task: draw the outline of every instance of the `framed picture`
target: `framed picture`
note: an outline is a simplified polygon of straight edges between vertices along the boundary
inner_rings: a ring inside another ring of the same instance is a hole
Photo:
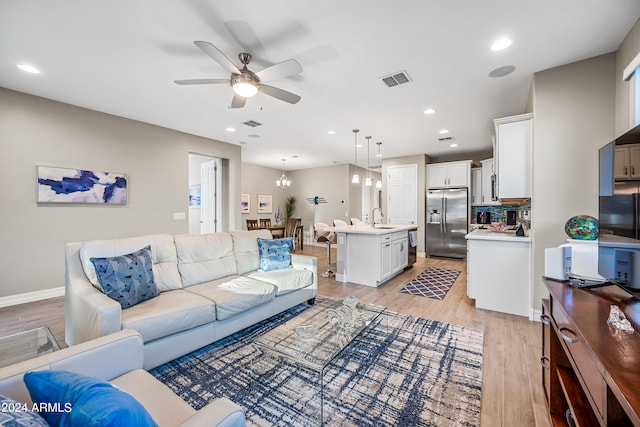
[[[191,185],[193,186],[189,186],[189,207],[195,207],[199,208],[201,205],[201,186],[199,185]]]
[[[241,195],[241,214],[248,214],[251,212],[250,195],[251,194],[243,193]]]
[[[68,203],[91,204],[127,204],[127,174],[92,171],[88,170],[43,166],[37,166],[37,203]]]
[[[263,213],[267,214],[271,214],[272,212],[272,195],[268,195],[258,194],[257,197],[257,213],[259,214]]]

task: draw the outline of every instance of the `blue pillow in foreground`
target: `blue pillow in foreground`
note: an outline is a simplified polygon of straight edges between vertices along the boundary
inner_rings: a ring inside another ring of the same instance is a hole
[[[89,258],[95,268],[99,284],[106,295],[120,303],[121,307],[125,309],[159,295],[159,291],[154,280],[152,266],[151,247],[150,245],[132,253],[108,258]]]
[[[33,402],[45,409],[39,413],[51,426],[158,426],[143,406],[134,398],[130,395],[101,380],[80,374],[67,371],[38,371],[24,373],[24,380]]]
[[[269,271],[289,268],[291,265],[291,256],[290,252],[293,244],[293,238],[289,237],[288,238],[274,239],[267,239],[257,238],[260,258],[259,265],[259,271]]]

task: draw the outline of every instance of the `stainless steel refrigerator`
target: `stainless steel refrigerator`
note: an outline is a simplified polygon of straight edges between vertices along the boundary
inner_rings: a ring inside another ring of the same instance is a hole
[[[467,250],[465,236],[468,232],[468,201],[467,188],[455,188],[451,189],[428,189],[426,197],[426,252],[427,256],[438,256],[465,259]]]

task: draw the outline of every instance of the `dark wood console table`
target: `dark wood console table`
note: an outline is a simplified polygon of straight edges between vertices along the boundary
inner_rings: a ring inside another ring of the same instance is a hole
[[[551,421],[554,426],[568,426],[566,414],[570,408],[576,426],[640,426],[640,337],[639,333],[640,313],[640,303],[622,290],[614,286],[588,290],[572,287],[565,283],[549,279],[543,279],[550,293],[550,298],[543,301],[542,328],[543,332],[542,379],[546,395]],[[611,305],[618,305],[636,330],[632,333],[620,331],[607,324]]]

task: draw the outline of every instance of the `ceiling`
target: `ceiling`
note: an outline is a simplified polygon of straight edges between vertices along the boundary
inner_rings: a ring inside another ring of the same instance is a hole
[[[284,157],[286,170],[354,162],[354,128],[359,128],[358,142],[365,143],[365,136],[371,136],[371,165],[377,163],[375,142],[380,142],[384,158],[421,154],[439,157],[490,150],[494,118],[524,113],[532,73],[615,51],[640,15],[639,0],[615,0],[616,5],[600,0],[484,0],[405,0],[401,2],[377,0],[327,0],[323,1],[271,0],[216,1],[212,0],[19,0],[0,0],[0,83],[2,87],[242,146],[243,162],[280,168]],[[300,103],[291,105],[259,93],[241,109],[229,109],[233,90],[227,85],[178,86],[173,80],[199,78],[228,78],[228,73],[192,43],[196,40],[210,41],[238,66],[237,53],[247,51],[255,57],[249,68],[254,71],[291,58],[301,63],[303,73],[267,83],[302,96]],[[389,89],[379,78],[405,69],[412,81]],[[493,53],[489,47],[501,35],[514,39],[511,48]],[[505,65],[515,65],[515,72],[500,78],[488,78],[488,72]],[[39,75],[29,74],[17,69],[17,63],[29,63],[42,71]],[[366,166],[366,145],[359,150],[358,164]],[[242,124],[250,119],[263,124],[255,129]],[[437,140],[452,136],[457,147]],[[435,108],[437,113],[425,116],[424,109]],[[443,128],[451,131],[446,135],[438,134]]]

